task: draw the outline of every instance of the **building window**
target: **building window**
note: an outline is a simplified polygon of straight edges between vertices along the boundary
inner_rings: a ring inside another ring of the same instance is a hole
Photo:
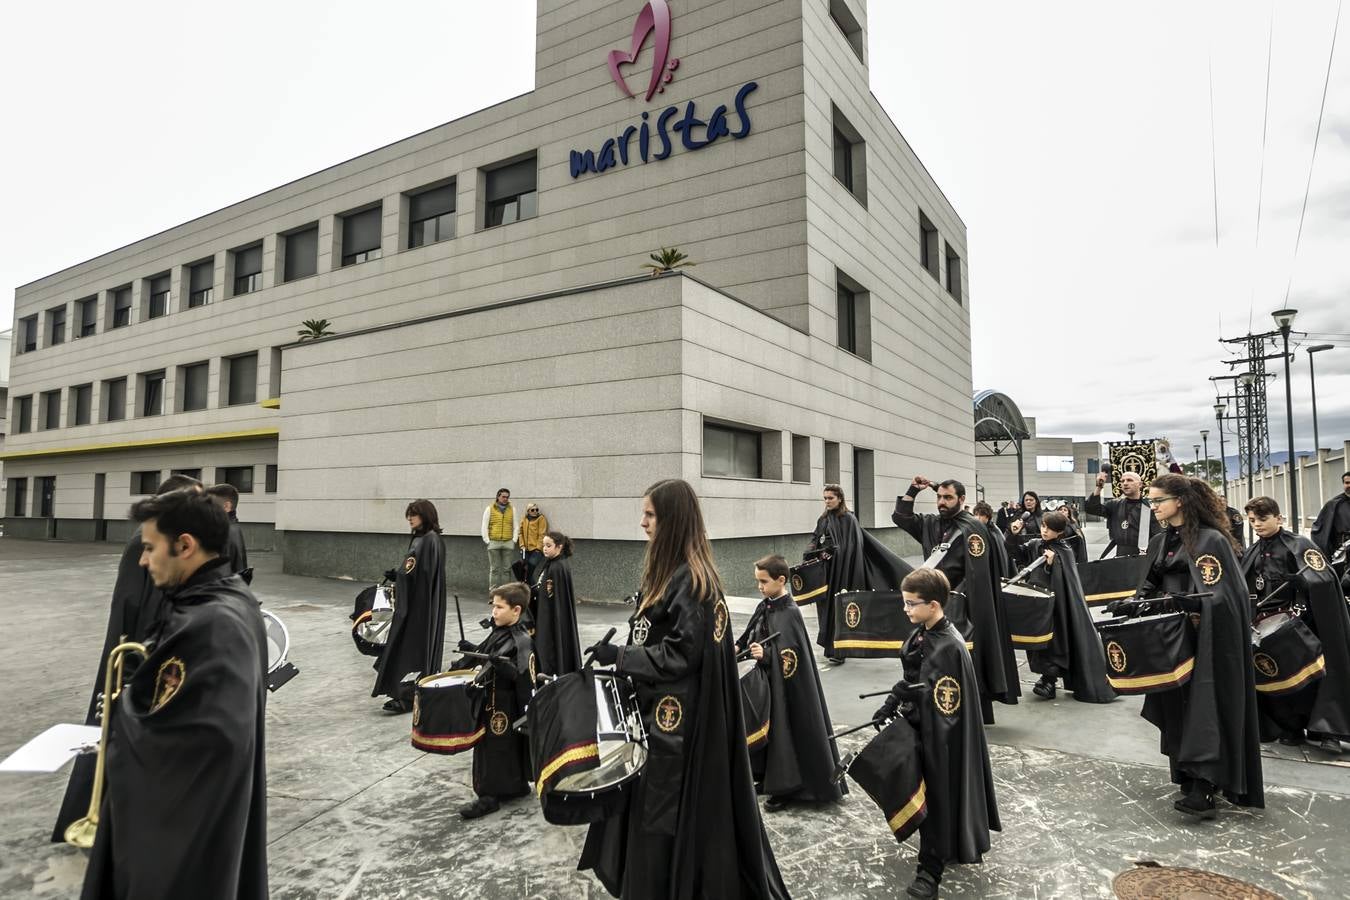
[[[189,291],[188,308],[195,308],[207,305],[213,301],[214,283],[214,258],[191,265],[188,271]]]
[[[1070,473],[1074,471],[1074,456],[1047,456],[1037,455],[1036,460],[1037,471],[1049,473]]]
[[[453,182],[414,194],[409,196],[409,227],[408,248],[412,248],[452,238],[455,234],[456,184]]]
[[[140,417],[160,416],[163,412],[164,386],[165,372],[161,370],[156,372],[144,373],[139,376],[141,401],[140,406]]]
[[[760,432],[705,421],[703,427],[703,474],[709,476],[719,476],[745,478],[761,478],[760,439]]]
[[[9,478],[8,496],[10,500],[8,515],[15,517],[23,517],[27,515],[28,504],[27,500],[28,482],[27,478]]]
[[[112,291],[110,300],[112,328],[120,328],[131,324],[132,290],[129,285]]]
[[[59,345],[65,342],[66,328],[66,307],[63,305],[47,311],[49,336],[48,345],[52,346]]]
[[[824,470],[825,484],[840,484],[840,445],[836,442],[824,441]]]
[[[71,389],[71,410],[70,417],[73,425],[78,426],[92,424],[92,384],[77,385]]]
[[[237,296],[260,290],[262,286],[262,243],[233,251],[234,263],[233,295]]]
[[[192,411],[206,409],[208,404],[209,362],[203,362],[180,367],[182,407],[182,411]]]
[[[78,324],[78,337],[85,337],[95,335],[97,328],[97,304],[98,298],[94,296],[78,301],[76,305]]]
[[[863,29],[844,0],[829,0],[829,13],[831,18],[839,28],[848,44],[860,61],[864,61],[864,40]]]
[[[167,314],[170,300],[171,278],[168,272],[147,280],[149,297],[147,319],[153,319],[161,317]]]
[[[257,354],[253,353],[225,359],[227,384],[226,405],[236,405],[256,403],[257,376]]]
[[[38,503],[38,517],[51,519],[54,515],[54,497],[56,485],[56,476],[43,476],[35,479],[36,483],[35,487]]]
[[[872,450],[855,447],[853,451],[853,493],[849,499],[856,518],[862,527],[876,527],[874,488],[875,483],[874,454]]]
[[[860,133],[847,119],[838,108],[832,105],[833,165],[833,173],[836,179],[861,203],[866,207],[866,145]]]
[[[1098,474],[1100,471],[1100,460],[1097,458],[1087,458],[1087,474],[1094,475]]]
[[[949,243],[944,242],[944,255],[947,283],[947,291],[959,304],[962,300],[961,277],[961,259]]]
[[[278,465],[274,464],[268,464],[265,470],[265,493],[276,493],[278,485]]]
[[[38,337],[38,318],[35,314],[19,320],[19,332],[18,353],[32,352],[37,349]]]
[[[381,236],[382,222],[382,204],[369,209],[345,215],[340,217],[342,229],[342,245],[341,262],[342,266],[357,264],[380,258],[382,254]]]
[[[41,393],[41,415],[44,430],[58,429],[60,425],[61,390],[55,390]]]
[[[14,402],[14,432],[18,434],[29,433],[32,429],[32,395],[27,395],[16,398]]]
[[[810,483],[810,436],[792,434],[792,481],[796,483]]]
[[[103,381],[103,422],[121,421],[126,418],[127,400],[127,378],[121,378]]]
[[[160,482],[160,473],[158,469],[148,471],[136,471],[131,473],[130,494],[135,495],[154,495]]]
[[[870,336],[870,292],[841,272],[836,271],[837,320],[837,346],[870,362],[871,357]]]
[[[537,214],[537,157],[531,157],[486,172],[486,197],[485,227],[493,227],[533,217]]]
[[[216,483],[233,485],[240,493],[253,493],[253,468],[249,465],[239,467],[222,467],[216,469]]]
[[[318,228],[317,224],[283,236],[283,252],[284,256],[283,281],[288,282],[317,274]]]
[[[180,468],[171,470],[171,475],[183,475],[201,481],[202,473],[202,468]]]
[[[920,209],[919,214],[919,227],[920,259],[921,267],[929,273],[934,279],[940,279],[939,266],[938,232],[936,227]]]

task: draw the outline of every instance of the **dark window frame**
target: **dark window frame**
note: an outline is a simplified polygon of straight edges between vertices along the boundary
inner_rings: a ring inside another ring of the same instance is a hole
[[[139,417],[152,417],[164,415],[165,382],[166,374],[164,369],[138,374],[140,391],[139,402]],[[150,411],[153,405],[155,411]]]
[[[16,343],[17,349],[16,354],[31,352],[35,352],[38,348],[39,328],[40,327],[38,314],[33,314],[22,318],[18,322],[18,331]]]
[[[210,363],[207,361],[182,365],[182,385],[181,410],[185,412],[206,410],[209,406]],[[201,382],[200,387],[200,405],[189,405],[193,400],[193,390],[192,379],[194,373],[200,373]]]
[[[704,418],[702,427],[701,472],[705,477],[762,480],[764,471],[763,432],[746,426],[732,424]],[[708,437],[710,431],[723,434],[730,439],[729,467],[727,472],[709,468]],[[738,450],[743,450],[752,442],[755,461],[753,469],[740,470],[736,468],[739,458]]]
[[[92,400],[93,396],[93,383],[86,383],[80,385],[76,385],[71,388],[70,411],[71,424],[75,427],[92,424],[93,420]]]
[[[187,265],[188,299],[188,309],[199,308],[211,304],[214,299],[214,286],[215,262],[214,258]],[[206,286],[202,287],[197,274],[204,270],[208,272],[209,280]]]
[[[226,397],[223,406],[236,406],[252,404],[257,402],[257,376],[258,356],[257,352],[233,355],[225,358],[225,389]],[[251,387],[252,395],[245,399],[235,399],[235,375],[234,368],[237,362],[250,358],[253,362],[253,377],[251,381]]]
[[[844,0],[829,0],[829,15],[842,34],[846,42],[856,55],[859,61],[865,63],[865,43],[862,27]]]
[[[484,229],[493,228],[537,217],[538,213],[538,154],[532,154],[525,157],[484,170]],[[525,172],[527,168],[533,168],[533,187],[528,190],[510,192],[504,187],[494,184],[494,177],[504,181],[511,175]]]
[[[268,464],[265,468],[265,480],[264,493],[274,494],[278,492],[279,468],[277,464]]]
[[[254,478],[253,473],[254,467],[250,465],[243,466],[230,466],[216,467],[216,484],[232,484],[241,494],[254,492]],[[247,479],[238,476],[242,473],[247,473]]]
[[[420,189],[407,195],[409,204],[408,249],[455,238],[455,220],[457,212],[457,182],[452,180],[442,184]],[[435,204],[428,197],[448,195],[450,207],[445,208],[443,203]],[[419,209],[420,206],[430,206],[430,209]],[[427,231],[432,232],[428,238]]]
[[[101,404],[104,422],[125,421],[127,416],[128,379],[124,377],[104,380],[101,400]],[[114,394],[120,391],[121,395],[121,402],[113,404]]]
[[[40,408],[43,430],[53,430],[61,428],[61,410],[62,394],[61,390],[44,391],[40,395]]]
[[[379,204],[347,213],[338,216],[342,226],[340,266],[344,267],[382,258],[383,230],[383,204]],[[374,218],[373,234],[359,245],[355,245],[356,238],[352,236],[360,230],[371,230],[362,217]],[[376,240],[374,244],[367,243],[372,239]]]
[[[316,275],[318,271],[318,240],[319,230],[318,223],[280,235],[284,257],[282,276],[283,283],[288,283]],[[306,260],[305,270],[297,270],[297,260],[303,258],[299,251],[307,249],[298,245],[300,241],[310,240],[312,234],[310,259]]]
[[[963,297],[961,284],[962,274],[962,262],[961,258],[950,244],[944,241],[944,261],[945,275],[947,282],[947,291],[958,304],[962,303]]]
[[[146,279],[146,290],[147,298],[146,321],[166,316],[169,312],[171,293],[172,279],[168,272]]]
[[[10,508],[7,513],[14,518],[28,518],[28,477],[9,478],[7,498]]]
[[[126,286],[110,291],[111,328],[115,329],[130,326],[134,301],[131,286]]]
[[[67,313],[65,304],[47,310],[48,340],[48,346],[55,346],[65,343],[66,339]]]
[[[33,422],[33,395],[29,394],[15,397],[13,408],[14,434],[20,434],[31,433]]]
[[[939,234],[936,226],[920,208],[918,215],[920,252],[919,259],[921,268],[934,278],[940,282],[941,278],[939,264]]]
[[[133,496],[153,496],[161,482],[160,470],[139,470],[130,472],[129,492]]]
[[[78,312],[78,337],[88,337],[97,333],[97,308],[98,298],[96,295],[76,301],[76,308]],[[92,311],[92,315],[85,314]]]

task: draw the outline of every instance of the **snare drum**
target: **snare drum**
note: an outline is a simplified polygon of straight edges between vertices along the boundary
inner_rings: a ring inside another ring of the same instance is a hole
[[[1053,640],[1054,632],[1053,626],[1055,601],[1053,592],[1028,584],[1008,584],[1005,579],[1002,589],[1002,600],[1009,629],[1011,644],[1032,649],[1043,648]]]
[[[264,621],[267,650],[267,681],[269,691],[274,691],[299,674],[299,669],[287,660],[290,646],[289,633],[281,619],[267,610],[260,610]]]
[[[477,721],[474,700],[469,691],[477,670],[462,669],[449,671],[424,677],[418,680],[415,688],[412,721],[411,744],[424,752],[451,755],[473,748],[484,735],[486,729]]]
[[[633,788],[647,760],[646,738],[632,685],[627,679],[609,672],[585,670],[564,675],[545,684],[535,694],[528,709],[531,757],[537,791],[545,819],[552,824],[582,824],[600,821],[616,813],[627,793]]]
[[[1285,612],[1278,612],[1261,619],[1255,626],[1253,657],[1256,691],[1269,696],[1277,696],[1296,692],[1325,676],[1325,661],[1321,641],[1299,617]]]
[[[834,652],[838,657],[853,658],[899,658],[901,647],[915,628],[905,612],[902,594],[897,591],[858,591],[838,593],[835,597],[833,614],[835,618]]]
[[[357,611],[353,613],[352,637],[358,651],[364,655],[375,657],[380,656],[386,645],[393,616],[393,586],[377,585],[364,589],[356,600]]]
[[[817,556],[789,569],[789,583],[794,601],[800,605],[813,603],[827,596],[829,591],[829,561]]]
[[[755,782],[762,781],[765,770],[770,727],[771,701],[769,677],[766,671],[757,664],[740,677],[740,682],[747,743]]]
[[[887,726],[849,763],[848,774],[866,792],[882,811],[897,841],[902,842],[916,831],[927,816],[926,788],[922,773],[918,739],[913,727],[903,718],[897,718]]]
[[[1165,613],[1102,623],[1097,626],[1104,647],[1108,683],[1118,694],[1127,695],[1163,692],[1181,687],[1190,680],[1194,667],[1194,636],[1188,615],[1180,612]]]

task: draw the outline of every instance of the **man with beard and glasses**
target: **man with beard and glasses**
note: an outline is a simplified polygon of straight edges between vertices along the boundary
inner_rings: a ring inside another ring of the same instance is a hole
[[[973,645],[973,654],[985,724],[993,724],[992,700],[1016,705],[1020,690],[1008,624],[996,592],[1000,589],[1001,556],[994,550],[989,532],[974,515],[964,511],[965,491],[964,484],[951,478],[935,485],[924,476],[915,476],[906,494],[897,498],[892,521],[921,543],[927,559],[923,565],[941,570],[956,593],[946,608],[946,613]],[[931,486],[937,494],[937,515],[914,513],[914,501],[919,492]]]

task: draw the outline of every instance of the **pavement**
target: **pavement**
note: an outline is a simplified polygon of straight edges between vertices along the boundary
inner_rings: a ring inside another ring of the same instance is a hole
[[[455,810],[472,799],[469,756],[426,755],[409,746],[409,717],[387,715],[369,694],[374,672],[351,644],[348,617],[357,582],[283,575],[278,554],[253,553],[258,598],[288,626],[299,676],[270,698],[267,713],[270,880],[275,898],[598,898],[608,896],[589,874],[574,871],[585,828],[550,826],[529,799],[506,804],[500,813],[472,822],[461,821]],[[1023,666],[1024,700],[1017,707],[995,706],[997,724],[987,729],[1003,827],[981,865],[952,867],[942,882],[943,897],[1026,898],[1112,898],[1111,877],[1142,860],[1214,871],[1253,883],[1288,898],[1350,897],[1350,758],[1264,744],[1268,808],[1259,812],[1222,806],[1217,821],[1189,824],[1171,808],[1173,793],[1153,728],[1139,717],[1139,697],[1098,705],[1034,698]],[[12,649],[0,658],[0,758],[56,722],[79,722],[92,686],[120,546],[47,542],[0,539],[0,606],[12,628]],[[811,898],[901,898],[913,872],[918,839],[897,846],[877,808],[857,789],[839,805],[764,813],[765,824],[791,896]],[[77,896],[86,854],[47,841],[69,770],[50,775],[0,775],[0,898]],[[836,729],[866,721],[877,702],[856,695],[887,687],[899,677],[895,660],[853,660],[838,668],[821,663],[822,680]],[[626,619],[627,608],[585,605],[578,610],[583,646]],[[461,598],[471,640],[487,603]],[[731,597],[734,626],[743,626],[756,600]],[[856,750],[868,740],[862,732],[841,742]],[[1088,526],[1089,545],[1101,546],[1100,526]],[[459,638],[452,610],[446,637]]]

